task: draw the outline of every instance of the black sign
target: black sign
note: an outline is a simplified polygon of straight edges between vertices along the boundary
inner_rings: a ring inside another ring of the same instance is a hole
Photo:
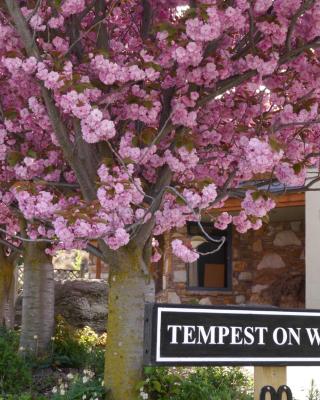
[[[145,363],[149,365],[312,365],[320,365],[320,310],[289,310],[235,307],[182,306],[158,304],[150,304],[146,306],[145,331]]]

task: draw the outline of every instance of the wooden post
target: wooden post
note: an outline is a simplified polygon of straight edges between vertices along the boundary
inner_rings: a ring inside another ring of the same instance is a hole
[[[273,386],[276,390],[282,385],[286,384],[287,378],[287,372],[285,366],[264,366],[260,367],[254,367],[254,400],[259,400],[259,398],[262,387],[270,385]]]
[[[101,279],[101,272],[102,268],[101,259],[98,257],[96,261],[96,279]]]

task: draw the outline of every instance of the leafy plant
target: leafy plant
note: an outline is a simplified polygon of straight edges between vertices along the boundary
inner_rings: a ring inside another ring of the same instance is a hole
[[[58,317],[57,322],[56,333],[53,342],[53,364],[56,366],[78,368],[90,368],[99,373],[104,370],[104,350],[106,335],[97,335],[91,328],[87,327],[80,329],[75,329],[68,324],[62,317]]]
[[[19,335],[15,332],[6,330],[2,328],[0,330],[0,393],[3,395],[8,395],[10,394],[14,395],[25,391],[31,387],[32,380],[30,367],[25,359],[18,354],[19,344]]]
[[[145,379],[140,385],[140,398],[154,400],[222,400],[252,400],[252,382],[240,368],[187,368],[153,368],[149,367],[145,369]]]

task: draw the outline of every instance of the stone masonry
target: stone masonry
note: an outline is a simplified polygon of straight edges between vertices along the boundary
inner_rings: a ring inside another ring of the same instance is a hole
[[[245,234],[240,234],[233,230],[232,235],[232,287],[231,291],[191,290],[187,289],[187,269],[185,264],[170,253],[170,238],[167,234],[165,241],[165,252],[162,282],[162,290],[158,294],[158,301],[172,303],[196,303],[206,305],[240,304],[261,305],[268,305],[291,308],[303,308],[305,303],[305,295],[304,291],[305,281],[304,238],[304,220],[296,221],[271,222],[258,231],[251,231]],[[186,234],[186,229],[179,233]]]

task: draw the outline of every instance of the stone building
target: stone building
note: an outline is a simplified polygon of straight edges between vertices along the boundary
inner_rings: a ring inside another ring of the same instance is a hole
[[[208,305],[237,304],[250,304],[269,305],[286,308],[305,308],[305,219],[304,194],[297,193],[278,197],[277,206],[270,214],[270,221],[257,231],[250,231],[245,234],[238,234],[234,228],[224,232],[211,230],[210,234],[219,238],[223,234],[226,238],[226,242],[220,251],[211,255],[201,256],[195,263],[186,264],[171,253],[170,243],[173,237],[188,235],[195,247],[203,252],[210,251],[210,245],[205,239],[195,224],[191,224],[174,233],[166,234],[163,239],[164,256],[155,269],[157,273],[156,279],[157,301],[171,303],[189,303]],[[234,199],[226,203],[224,211],[235,212],[239,210],[240,202]]]

